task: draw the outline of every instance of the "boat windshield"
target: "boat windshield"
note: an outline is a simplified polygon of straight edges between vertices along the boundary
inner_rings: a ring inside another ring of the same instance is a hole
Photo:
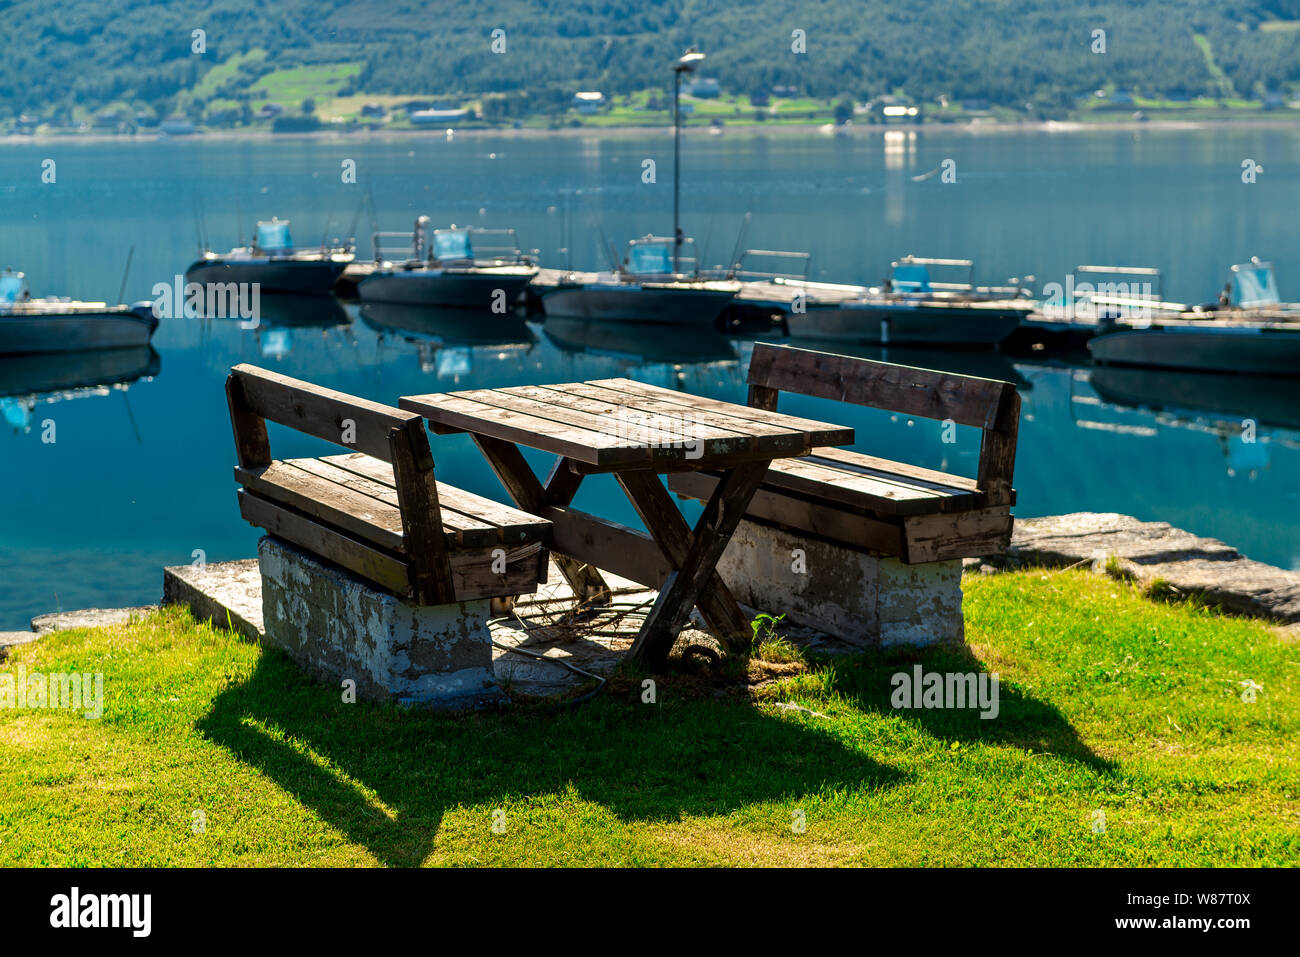
[[[14,303],[21,297],[23,286],[23,280],[22,275],[6,274],[0,276],[0,303]]]
[[[266,253],[277,253],[290,252],[292,248],[292,242],[289,229],[290,223],[285,221],[274,220],[270,222],[257,222],[257,245],[260,250]]]
[[[1248,264],[1233,265],[1232,272],[1236,281],[1235,298],[1237,305],[1247,308],[1274,305],[1280,302],[1274,271],[1270,263],[1253,262]]]
[[[900,264],[894,267],[891,277],[893,291],[908,293],[931,293],[931,283],[929,271],[925,266],[913,264]]]
[[[472,246],[468,229],[447,229],[445,230],[435,230],[433,237],[433,256],[437,261],[473,260]]]
[[[634,275],[664,275],[673,273],[669,246],[669,242],[636,244],[629,247],[627,271]]]

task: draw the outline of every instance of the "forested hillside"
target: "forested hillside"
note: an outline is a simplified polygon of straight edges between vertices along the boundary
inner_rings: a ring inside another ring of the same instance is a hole
[[[238,104],[265,74],[311,64],[347,65],[347,79],[333,92],[456,95],[507,93],[530,111],[543,111],[582,88],[617,93],[663,86],[671,57],[691,43],[709,52],[708,71],[730,93],[745,94],[785,84],[808,96],[866,98],[899,90],[922,102],[942,96],[1018,106],[1064,107],[1085,91],[1104,86],[1150,96],[1248,98],[1300,84],[1300,0],[1178,0],[1138,3],[1055,0],[765,0],[643,0],[628,5],[594,0],[507,0],[489,5],[405,0],[154,0],[13,0],[0,4],[8,30],[5,58],[0,59],[0,110],[9,115],[96,107],[116,103],[172,109],[187,96]],[[796,29],[806,34],[806,53],[791,52]],[[504,53],[491,51],[493,30],[504,30]],[[205,52],[192,53],[194,30],[204,30]],[[1104,30],[1105,53],[1096,52],[1096,30]]]

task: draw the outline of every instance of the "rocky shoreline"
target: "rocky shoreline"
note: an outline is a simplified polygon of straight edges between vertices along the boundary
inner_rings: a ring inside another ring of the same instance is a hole
[[[1012,541],[1007,553],[993,558],[968,560],[968,565],[1000,567],[1046,566],[1059,567],[1090,565],[1094,570],[1128,577],[1145,585],[1161,587],[1183,596],[1195,596],[1229,613],[1260,618],[1287,625],[1300,625],[1300,574],[1250,559],[1218,539],[1200,537],[1162,522],[1145,522],[1123,514],[1082,512],[1048,517],[1016,520]]]

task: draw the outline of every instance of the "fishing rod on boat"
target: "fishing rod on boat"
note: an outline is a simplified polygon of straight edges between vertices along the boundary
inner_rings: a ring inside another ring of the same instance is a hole
[[[619,272],[620,266],[615,247],[609,243],[605,234],[600,219],[593,209],[591,212],[591,218],[592,224],[598,232],[602,248],[609,255],[612,266],[614,272]]]
[[[196,193],[195,198],[195,209],[200,242],[200,256],[207,252],[209,248],[207,241],[206,226],[201,204]]]
[[[237,247],[243,247],[242,230],[243,215],[241,202],[237,194],[235,199],[237,222]]]
[[[356,231],[360,218],[365,206],[365,201],[364,199],[358,204],[358,208],[350,225],[348,239],[354,249],[356,241]]]
[[[701,273],[701,267],[707,268],[707,252],[714,226],[716,221],[711,217],[702,243],[697,254],[695,264],[695,272],[697,279]]]
[[[742,247],[747,235],[748,229],[752,220],[752,211],[747,211],[743,219],[731,260],[728,272],[728,278],[734,278],[740,264],[739,259]]]
[[[120,303],[124,302],[124,297],[126,288],[127,280],[132,262],[134,250],[134,244],[129,248],[117,302]]]
[[[192,198],[192,206],[195,219],[196,234],[198,249],[198,254],[201,259],[207,250],[204,241],[202,226],[199,211],[199,207],[197,193]]]
[[[379,259],[378,234],[378,225],[377,212],[373,197],[373,188],[367,185],[366,199],[370,212],[370,217],[372,241],[372,256],[377,262]]]

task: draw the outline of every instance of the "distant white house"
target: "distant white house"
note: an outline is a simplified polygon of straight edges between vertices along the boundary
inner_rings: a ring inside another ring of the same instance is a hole
[[[469,110],[463,109],[429,109],[415,110],[407,113],[411,123],[417,125],[442,125],[449,121],[464,119],[469,115]]]
[[[603,92],[597,91],[579,91],[574,94],[572,105],[579,113],[588,115],[597,113],[604,106],[606,101]]]

